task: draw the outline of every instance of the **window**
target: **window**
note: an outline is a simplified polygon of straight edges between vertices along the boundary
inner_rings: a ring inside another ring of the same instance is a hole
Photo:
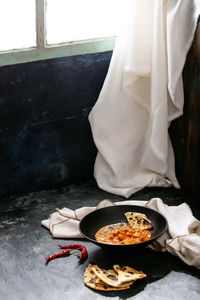
[[[116,34],[120,25],[120,5],[122,5],[122,0],[0,0],[0,25],[3,30],[1,30],[0,57],[0,65],[12,64],[43,59],[88,53],[92,53],[105,51],[113,49]]]
[[[35,31],[36,26],[35,15],[36,17],[35,10],[36,10],[35,5],[35,0],[8,0],[4,1],[0,0],[0,19],[1,37],[0,50],[6,50],[23,48],[36,46],[36,29]]]
[[[83,40],[88,39],[101,38],[115,36],[117,32],[117,28],[119,23],[119,1],[115,0],[51,0],[47,0],[47,43],[52,44],[64,42],[69,42]]]

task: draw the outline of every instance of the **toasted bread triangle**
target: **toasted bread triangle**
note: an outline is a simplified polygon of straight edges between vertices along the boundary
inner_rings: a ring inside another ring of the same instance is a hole
[[[152,228],[152,224],[150,220],[149,220],[145,214],[138,213],[134,212],[126,212],[125,215],[129,224],[130,225],[136,229],[141,229],[143,230]]]

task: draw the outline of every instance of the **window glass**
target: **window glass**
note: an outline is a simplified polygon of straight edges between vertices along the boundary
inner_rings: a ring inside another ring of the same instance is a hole
[[[47,0],[47,44],[53,44],[65,42],[77,41],[87,39],[109,37],[116,35],[120,24],[120,5],[122,5],[122,0]]]
[[[36,31],[35,8],[35,0],[0,0],[0,33],[1,31],[0,38],[0,51],[7,50],[23,48],[31,47],[36,45]]]

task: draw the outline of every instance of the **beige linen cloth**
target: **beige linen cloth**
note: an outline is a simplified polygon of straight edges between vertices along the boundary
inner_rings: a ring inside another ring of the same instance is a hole
[[[171,185],[180,188],[175,173],[174,153],[168,133],[170,122],[182,114],[184,101],[183,90],[182,73],[187,53],[193,40],[200,9],[200,0],[125,0],[122,5],[122,17],[125,21],[121,24],[121,30],[118,34],[109,69],[99,96],[96,103],[90,113],[89,120],[93,136],[98,152],[94,167],[94,176],[100,188],[114,194],[121,195],[127,198],[132,194],[146,186],[160,186],[167,187]]]
[[[167,251],[174,255],[176,255],[187,264],[200,269],[200,221],[194,217],[189,206],[185,203],[178,206],[169,206],[163,203],[163,201],[159,198],[153,198],[149,201],[130,200],[119,202],[112,202],[109,200],[103,200],[95,207],[84,207],[77,209],[74,211],[68,208],[56,209],[56,212],[52,213],[47,220],[41,221],[41,224],[51,231],[50,232],[54,238],[83,238],[78,229],[79,222],[84,216],[93,211],[100,208],[115,205],[136,205],[145,206],[159,212],[164,216],[165,216],[168,222],[168,230],[163,235],[150,245],[152,249],[160,251]]]

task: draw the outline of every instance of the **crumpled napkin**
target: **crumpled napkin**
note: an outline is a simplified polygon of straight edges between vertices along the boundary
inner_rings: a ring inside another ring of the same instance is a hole
[[[168,220],[168,230],[148,247],[158,251],[167,251],[172,254],[177,256],[188,265],[194,266],[200,270],[200,221],[194,217],[190,208],[185,202],[178,206],[169,206],[163,203],[163,201],[159,198],[153,198],[149,201],[130,200],[119,202],[112,202],[106,199],[102,201],[95,207],[85,207],[79,208],[74,211],[68,208],[56,209],[56,212],[50,214],[48,219],[41,221],[42,225],[50,230],[50,232],[54,238],[83,238],[78,229],[79,222],[84,216],[93,211],[100,208],[115,205],[135,205],[144,206],[155,210],[162,214]]]

